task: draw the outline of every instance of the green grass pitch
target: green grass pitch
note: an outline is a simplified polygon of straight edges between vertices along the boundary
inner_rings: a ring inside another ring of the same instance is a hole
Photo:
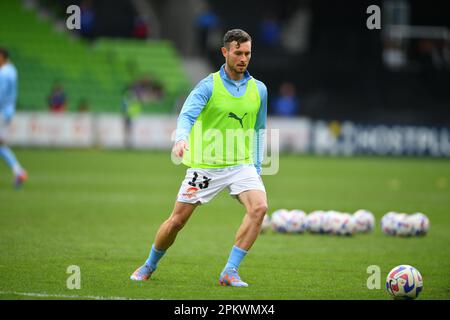
[[[0,299],[58,299],[74,297],[118,297],[144,299],[390,299],[384,287],[387,272],[399,264],[412,264],[422,273],[425,288],[418,299],[450,299],[450,160],[369,157],[345,158],[283,155],[280,161],[280,170],[277,175],[263,177],[267,189],[270,212],[280,208],[299,209],[309,212],[316,209],[332,209],[351,212],[363,208],[373,211],[377,220],[374,232],[350,237],[340,237],[325,235],[284,235],[271,232],[261,235],[239,268],[241,277],[251,285],[247,289],[218,286],[218,276],[225,263],[234,240],[234,236],[244,214],[243,207],[225,191],[208,204],[198,209],[160,263],[158,270],[150,281],[139,283],[129,281],[129,276],[146,258],[158,227],[171,211],[185,168],[171,164],[169,153],[84,150],[17,150],[17,155],[29,172],[30,180],[22,190],[12,190],[10,172],[4,164],[0,164]],[[390,210],[410,213],[421,211],[429,216],[431,224],[429,235],[421,238],[401,238],[385,236],[380,232],[380,217]],[[66,288],[67,268],[70,264],[81,267],[81,290],[70,290]],[[381,270],[381,289],[369,290],[366,285],[369,265],[378,265]]]

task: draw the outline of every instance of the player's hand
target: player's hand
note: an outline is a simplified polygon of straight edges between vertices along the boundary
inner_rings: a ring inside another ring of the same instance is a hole
[[[173,145],[172,153],[176,156],[181,158],[182,157],[183,157],[185,151],[188,151],[189,149],[188,143],[184,140],[179,140],[181,141],[176,142],[174,146]]]

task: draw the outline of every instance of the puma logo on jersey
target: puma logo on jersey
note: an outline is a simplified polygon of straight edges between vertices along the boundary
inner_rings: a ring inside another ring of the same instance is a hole
[[[230,112],[228,116],[230,118],[232,118],[238,120],[242,128],[243,128],[243,122],[242,122],[244,118],[247,114],[246,112],[242,118],[240,118],[235,114],[232,112]]]

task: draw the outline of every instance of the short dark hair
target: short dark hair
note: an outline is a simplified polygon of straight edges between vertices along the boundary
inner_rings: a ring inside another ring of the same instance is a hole
[[[252,41],[251,36],[246,32],[240,29],[233,29],[226,32],[223,39],[223,46],[227,48],[229,48],[229,44],[234,41],[238,42],[238,46],[242,43],[249,41]]]
[[[7,61],[9,58],[9,53],[7,49],[3,47],[0,47],[0,55],[4,57]]]

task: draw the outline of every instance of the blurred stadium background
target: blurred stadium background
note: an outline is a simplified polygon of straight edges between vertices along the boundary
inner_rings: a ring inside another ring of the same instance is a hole
[[[264,81],[269,88],[269,115],[286,121],[275,125],[294,129],[286,129],[282,138],[284,149],[302,152],[400,154],[450,156],[449,138],[450,98],[448,87],[450,76],[449,19],[444,9],[439,10],[439,2],[431,7],[420,1],[360,1],[346,8],[325,1],[270,1],[263,4],[258,1],[248,1],[235,12],[223,1],[190,0],[181,2],[173,1],[37,1],[2,1],[0,37],[3,46],[8,47],[20,74],[18,112],[28,112],[18,117],[12,128],[11,143],[25,145],[97,145],[123,147],[126,143],[126,130],[119,116],[124,113],[138,121],[130,127],[131,145],[150,148],[168,148],[175,117],[191,88],[208,73],[218,68],[223,62],[219,49],[224,31],[237,26],[249,31],[254,37],[254,51],[250,71],[255,77]],[[382,10],[382,30],[368,30],[366,8],[371,4],[378,4]],[[78,4],[82,10],[81,31],[66,28],[67,9],[70,4]],[[68,117],[39,117],[43,111],[65,111]],[[72,114],[91,115],[77,120]],[[154,126],[155,116],[160,125]],[[291,118],[307,120],[300,122]]]
[[[18,298],[13,292],[67,293],[64,269],[71,263],[84,265],[89,281],[81,292],[86,295],[110,295],[144,298],[291,298],[388,298],[365,289],[365,268],[375,261],[386,271],[406,260],[419,268],[425,278],[424,297],[449,299],[449,222],[450,92],[450,20],[444,1],[397,0],[340,2],[319,0],[247,1],[232,5],[229,1],[179,0],[5,0],[0,2],[0,45],[8,48],[19,75],[18,109],[11,126],[9,142],[29,171],[30,180],[20,192],[11,191],[6,166],[0,165],[1,259],[1,297]],[[225,30],[241,27],[253,36],[253,53],[249,72],[267,85],[269,92],[269,128],[279,128],[282,154],[279,175],[265,177],[272,211],[283,206],[310,211],[321,208],[352,211],[367,206],[378,218],[389,210],[422,211],[430,215],[433,238],[389,241],[378,232],[356,243],[343,239],[307,238],[303,243],[269,234],[256,245],[254,258],[249,258],[249,274],[256,278],[259,264],[270,268],[270,259],[289,260],[293,253],[280,249],[290,243],[300,257],[289,261],[277,279],[287,279],[280,292],[275,280],[257,279],[274,290],[256,289],[253,295],[225,293],[212,286],[240,218],[239,207],[222,197],[201,212],[215,211],[217,215],[202,216],[181,236],[192,245],[188,250],[175,246],[167,264],[178,264],[182,269],[170,269],[153,288],[129,284],[128,276],[147,253],[153,233],[170,210],[184,168],[172,166],[168,153],[178,113],[194,84],[224,63],[219,50]],[[197,261],[210,263],[205,281],[192,288],[187,279],[180,280],[183,290],[170,284],[171,278],[200,271]],[[382,9],[381,31],[366,28],[367,6],[375,4]],[[81,30],[68,30],[66,7],[75,4],[81,8]],[[302,288],[288,282],[293,269],[300,278],[315,270],[321,280],[307,279]],[[343,271],[334,285],[346,292],[331,290],[325,280],[327,267]],[[226,234],[216,248],[200,239]],[[399,242],[407,250],[398,259],[393,255]],[[346,261],[352,261],[359,270],[346,270]],[[372,251],[371,260],[364,253],[368,247]],[[348,283],[351,274],[363,272]],[[435,289],[427,292],[427,276],[429,283]],[[198,249],[206,253],[198,261]],[[97,279],[98,273],[105,277],[104,283]],[[155,190],[154,180],[162,188]],[[338,260],[329,262],[330,255]]]

